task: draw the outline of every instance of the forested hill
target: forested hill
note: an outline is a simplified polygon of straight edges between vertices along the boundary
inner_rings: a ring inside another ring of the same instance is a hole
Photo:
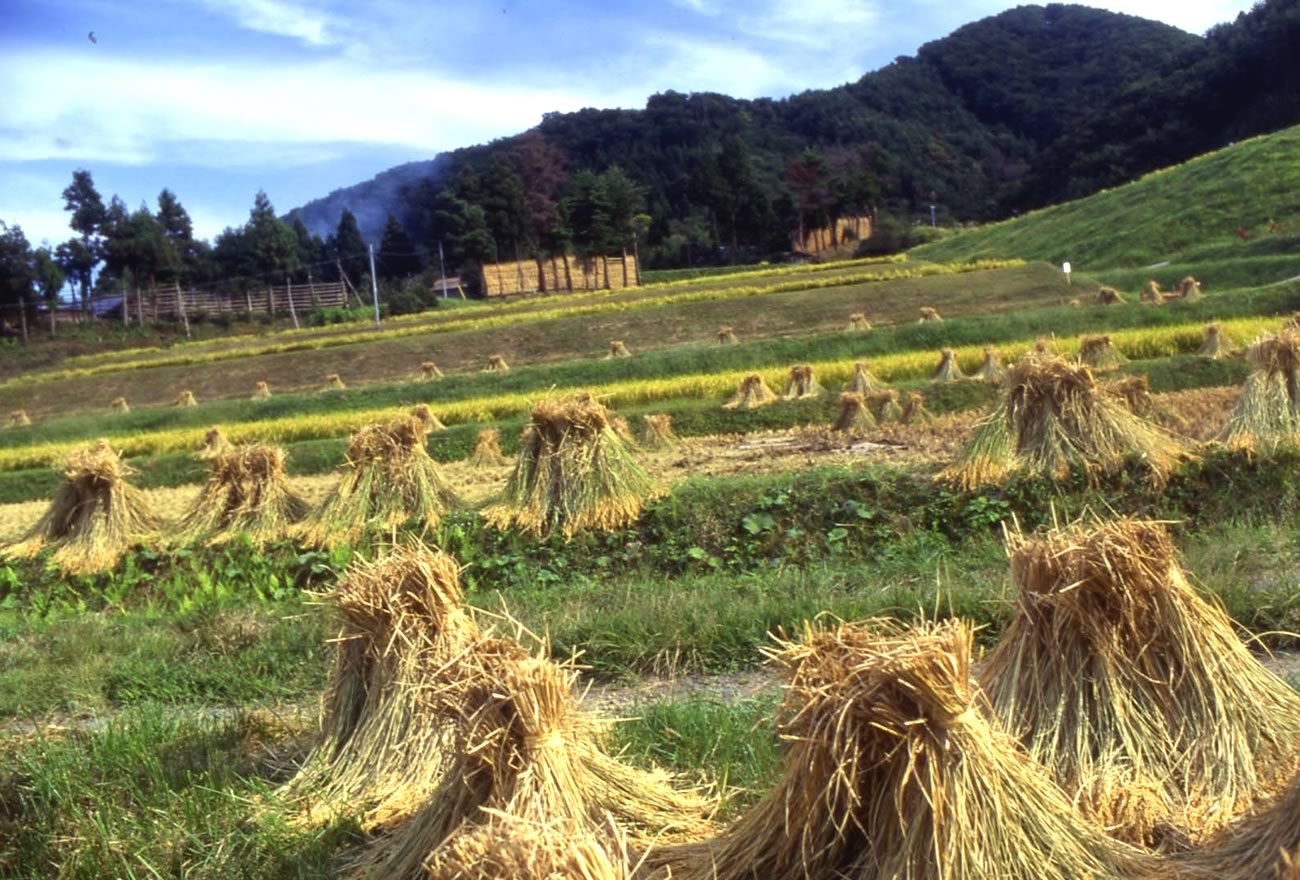
[[[512,174],[541,145],[562,159],[563,172],[551,175],[559,205],[576,173],[621,166],[645,192],[645,208],[655,221],[647,237],[652,247],[733,245],[756,251],[780,249],[801,213],[810,222],[874,207],[906,224],[936,200],[943,220],[985,220],[1114,183],[1117,174],[1129,176],[1188,157],[1234,137],[1300,120],[1293,70],[1279,71],[1274,83],[1259,74],[1271,62],[1251,60],[1257,50],[1268,60],[1292,44],[1298,0],[1271,0],[1204,39],[1155,22],[1080,6],[1024,6],[972,24],[848,85],[779,99],[739,100],[716,94],[666,93],[650,97],[644,110],[592,110],[548,115],[533,133],[447,153],[436,163],[414,163],[302,207],[300,215],[314,233],[332,231],[344,206],[357,214],[367,237],[377,239],[385,217],[394,212],[417,244],[471,221],[450,214],[481,206],[493,249],[505,256],[552,247],[491,201],[507,201],[513,182],[493,181],[500,174]],[[1196,125],[1195,137],[1165,137],[1152,132],[1179,132]],[[1233,100],[1234,87],[1250,88],[1250,99]],[[1202,106],[1207,93],[1214,96],[1214,110]]]

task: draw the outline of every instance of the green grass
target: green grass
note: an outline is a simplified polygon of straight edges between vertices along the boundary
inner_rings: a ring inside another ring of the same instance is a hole
[[[1211,247],[1219,259],[1254,255],[1262,249],[1251,242],[1272,240],[1294,252],[1300,244],[1300,126],[1242,142],[1175,167],[1152,173],[1122,187],[954,235],[910,251],[911,258],[940,261],[1017,257],[1047,261],[1055,265],[1069,259],[1078,272],[1117,267],[1138,267],[1177,258],[1183,252],[1207,252]],[[1266,225],[1271,218],[1282,225],[1285,234],[1270,233]],[[1243,226],[1254,239],[1243,242],[1234,233]]]

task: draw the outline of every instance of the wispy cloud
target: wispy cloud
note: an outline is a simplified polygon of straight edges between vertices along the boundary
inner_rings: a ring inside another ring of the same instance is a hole
[[[202,0],[203,4],[212,12],[228,16],[241,27],[248,30],[295,39],[311,46],[331,46],[340,42],[345,28],[341,18],[316,6],[291,0]]]

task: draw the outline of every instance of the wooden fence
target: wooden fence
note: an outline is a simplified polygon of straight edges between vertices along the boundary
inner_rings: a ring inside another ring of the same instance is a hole
[[[128,295],[126,303],[131,321],[142,315],[147,319],[181,319],[183,305],[184,315],[191,318],[198,314],[216,314],[225,312],[268,313],[273,316],[284,316],[293,313],[304,315],[322,308],[344,307],[348,299],[348,288],[342,283],[287,283],[246,290],[242,293],[191,289],[178,290],[175,286],[159,288],[146,293]],[[115,309],[117,317],[121,317],[120,309]]]
[[[799,240],[798,231],[791,235],[793,250],[808,254],[817,254],[835,247],[848,241],[861,241],[871,236],[871,218],[865,215],[839,218],[833,227],[829,226],[805,231],[803,241]]]
[[[573,256],[543,258],[540,265],[536,259],[483,265],[481,271],[485,295],[491,297],[539,292],[544,289],[549,292],[612,289],[638,286],[635,256],[618,256],[578,258]]]

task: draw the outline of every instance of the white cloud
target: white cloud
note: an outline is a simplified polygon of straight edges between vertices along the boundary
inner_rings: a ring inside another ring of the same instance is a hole
[[[238,25],[248,30],[295,39],[312,46],[328,46],[337,44],[341,39],[342,22],[334,15],[306,4],[285,0],[203,0],[205,6],[211,11],[231,17]]]
[[[1247,11],[1254,5],[1254,0],[1121,0],[1100,0],[1087,4],[1100,8],[1165,22],[1192,33],[1203,33],[1216,24],[1234,21],[1239,13]]]

